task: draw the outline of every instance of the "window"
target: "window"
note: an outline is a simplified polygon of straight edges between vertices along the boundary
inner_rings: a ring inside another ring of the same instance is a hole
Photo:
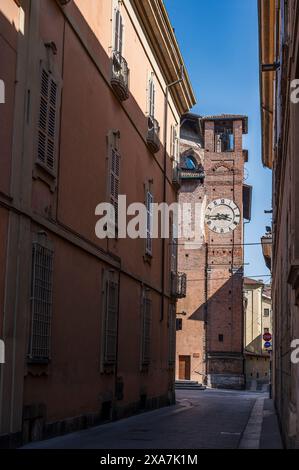
[[[264,311],[264,317],[269,317],[270,315],[270,309],[269,308],[265,308]]]
[[[143,289],[142,294],[142,313],[141,324],[142,328],[141,341],[141,367],[147,366],[150,364],[151,334],[151,326],[152,306],[152,302],[150,296],[149,289]]]
[[[111,225],[111,229],[115,232],[115,228],[118,224],[118,201],[120,181],[120,160],[119,143],[120,135],[118,131],[112,131],[108,137],[109,149],[108,147],[109,169],[109,196],[108,194],[109,201],[114,208],[114,212],[111,216],[111,220],[110,221]]]
[[[153,72],[150,76],[148,88],[148,112],[149,116],[153,121],[155,118],[155,104],[156,92],[154,80],[154,75]]]
[[[230,152],[234,151],[235,145],[234,135],[234,131],[232,123],[227,123],[227,124],[215,126],[215,152],[219,153],[224,152]]]
[[[59,97],[58,93],[59,89],[57,81],[53,78],[52,74],[43,67],[42,66],[40,81],[40,96],[39,107],[38,130],[37,157],[37,162],[43,165],[48,170],[51,172],[55,172],[56,160],[56,146],[58,130],[57,120],[58,112],[58,101]]]
[[[122,56],[123,50],[123,44],[124,28],[122,16],[120,11],[118,7],[115,8],[114,17],[114,52],[118,54],[120,56]]]
[[[115,273],[111,272],[104,274],[104,303],[103,332],[103,361],[104,365],[114,365],[116,361],[117,341],[118,317],[118,292],[119,288]]]
[[[185,159],[185,165],[186,169],[191,170],[196,170],[197,168],[197,164],[195,160],[192,156],[187,156]]]
[[[50,359],[51,325],[52,314],[53,268],[53,251],[39,243],[34,241],[32,249],[32,269],[31,292],[31,334],[29,348],[29,358],[33,360],[41,361],[47,361]]]
[[[183,320],[178,318],[176,320],[176,331],[182,331],[183,329]]]
[[[223,334],[219,334],[218,338],[219,340],[219,342],[224,342],[224,335]]]
[[[170,269],[171,273],[177,273],[177,268],[178,248],[178,244],[176,236],[177,236],[177,228],[175,224],[171,221],[171,226],[170,247]]]
[[[147,228],[146,249],[146,254],[150,256],[152,256],[152,240],[153,220],[153,196],[149,189],[146,192],[146,199],[147,219]]]
[[[168,323],[168,358],[169,366],[174,366],[175,364],[176,342],[176,305],[174,304],[170,304],[169,306]]]
[[[175,162],[179,163],[180,145],[180,141],[178,133],[178,127],[177,125],[175,126],[171,126],[171,156]]]

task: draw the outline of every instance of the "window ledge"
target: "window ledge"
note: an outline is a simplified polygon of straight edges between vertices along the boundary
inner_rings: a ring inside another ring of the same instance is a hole
[[[38,179],[42,181],[48,185],[52,193],[53,192],[54,193],[56,189],[56,174],[50,170],[44,165],[40,162],[36,161],[35,163],[35,167],[33,170],[33,175],[32,175],[34,179]]]
[[[44,359],[34,358],[28,357],[27,362],[28,366],[35,365],[40,365],[45,366],[49,365],[50,361],[50,359]]]

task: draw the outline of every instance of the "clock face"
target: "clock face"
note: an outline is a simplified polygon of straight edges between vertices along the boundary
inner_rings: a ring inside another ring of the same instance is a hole
[[[241,219],[240,211],[237,205],[232,201],[228,199],[219,199],[210,203],[206,211],[205,220],[210,230],[216,233],[225,234],[234,231],[240,223]]]

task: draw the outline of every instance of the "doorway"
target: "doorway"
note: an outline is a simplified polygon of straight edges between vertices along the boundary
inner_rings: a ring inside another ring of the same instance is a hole
[[[179,380],[190,380],[191,378],[191,356],[179,356]]]

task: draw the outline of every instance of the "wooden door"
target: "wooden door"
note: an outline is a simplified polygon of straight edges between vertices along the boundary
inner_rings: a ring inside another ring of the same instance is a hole
[[[179,380],[190,380],[191,376],[191,357],[189,356],[179,356]]]

